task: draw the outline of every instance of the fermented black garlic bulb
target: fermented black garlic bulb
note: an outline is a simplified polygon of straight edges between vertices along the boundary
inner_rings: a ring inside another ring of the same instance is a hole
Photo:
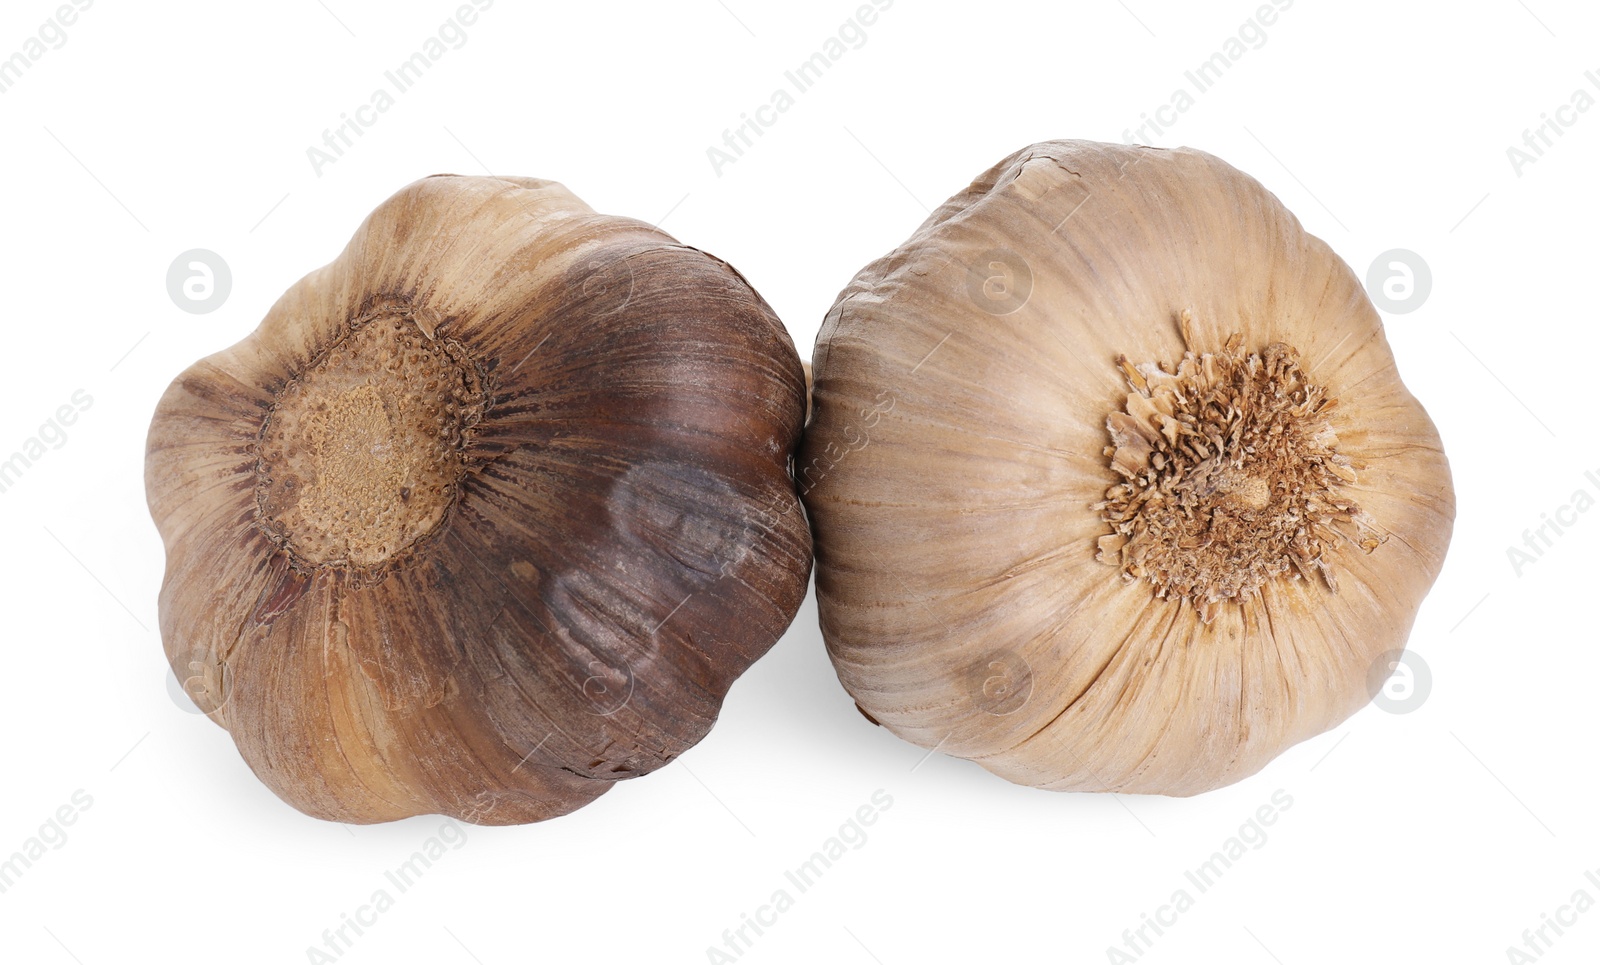
[[[730,686],[788,627],[808,584],[811,540],[787,468],[805,417],[802,362],[772,310],[734,269],[642,222],[596,214],[557,183],[529,179],[438,176],[405,187],[368,218],[340,257],[289,289],[252,336],[184,371],[163,396],[149,431],[146,481],[151,511],[167,547],[167,569],[160,600],[162,638],[175,673],[269,787],[303,812],[345,822],[375,822],[434,812],[494,825],[539,820],[579,808],[618,782],[662,767],[707,733]]]

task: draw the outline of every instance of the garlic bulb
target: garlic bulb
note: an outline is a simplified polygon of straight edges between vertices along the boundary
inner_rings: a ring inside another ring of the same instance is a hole
[[[1037,144],[1007,158],[937,210],[905,244],[862,270],[837,299],[816,341],[812,411],[798,467],[803,499],[815,524],[819,612],[826,644],[841,681],[867,715],[911,742],[973,760],[1011,781],[1050,789],[1193,794],[1250,776],[1287,747],[1334,726],[1370,700],[1372,669],[1405,643],[1420,603],[1442,566],[1455,510],[1449,469],[1435,428],[1400,380],[1378,316],[1351,270],[1256,181],[1203,152],[1064,141]]]
[[[802,601],[810,570],[810,539],[788,468],[804,420],[805,378],[793,344],[768,306],[734,269],[640,221],[597,215],[558,183],[528,179],[436,176],[405,187],[367,218],[341,256],[289,289],[251,336],[181,373],[162,398],[149,431],[146,482],[151,512],[166,544],[167,568],[160,598],[161,633],[173,668],[272,791],[318,818],[367,823],[435,812],[493,825],[540,820],[581,807],[617,782],[665,765],[709,731],[731,682],[778,640]]]

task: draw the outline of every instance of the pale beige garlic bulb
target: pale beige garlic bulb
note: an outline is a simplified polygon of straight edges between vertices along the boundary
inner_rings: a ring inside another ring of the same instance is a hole
[[[1009,780],[1050,789],[1193,794],[1250,776],[1287,747],[1335,726],[1371,699],[1374,667],[1405,644],[1420,603],[1442,566],[1455,512],[1449,469],[1435,426],[1401,381],[1377,314],[1350,268],[1253,178],[1201,152],[1064,141],[1036,144],[1006,159],[938,209],[904,245],[864,269],[840,295],[817,337],[813,410],[799,461],[802,495],[814,522],[819,610],[825,641],[842,682],[866,714],[910,742],[976,761]]]

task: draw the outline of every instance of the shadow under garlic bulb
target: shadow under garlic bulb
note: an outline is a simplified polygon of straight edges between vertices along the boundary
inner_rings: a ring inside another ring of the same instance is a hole
[[[534,821],[568,813],[625,779],[657,770],[707,734],[733,681],[778,640],[801,603],[810,573],[810,538],[788,468],[804,420],[805,378],[792,342],[767,304],[734,269],[642,222],[596,214],[554,181],[437,175],[407,186],[370,215],[339,258],[291,287],[250,337],[184,371],[163,395],[150,428],[145,476],[150,508],[168,553],[160,604],[162,639],[175,672],[202,709],[229,731],[250,768],[285,801],[316,817],[363,824],[435,812],[486,825]]]
[[[1057,140],[1012,155],[939,208],[905,244],[862,270],[837,299],[816,340],[812,413],[796,472],[815,533],[819,617],[839,679],[867,715],[908,741],[974,761],[1016,783],[1053,789],[1191,795],[1248,777],[1289,746],[1333,727],[1368,702],[1442,566],[1455,514],[1449,468],[1433,423],[1401,382],[1379,318],[1352,271],[1255,180],[1206,153]]]

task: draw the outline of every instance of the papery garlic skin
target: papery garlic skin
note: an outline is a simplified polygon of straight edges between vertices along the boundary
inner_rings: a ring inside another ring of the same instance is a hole
[[[788,468],[804,419],[805,378],[792,342],[767,304],[734,269],[642,222],[597,214],[557,183],[531,179],[433,176],[400,190],[365,221],[340,257],[292,287],[245,340],[190,367],[165,392],[151,424],[145,472],[149,505],[168,552],[160,603],[162,640],[175,671],[213,719],[230,731],[249,766],[282,799],[316,817],[362,824],[436,812],[483,824],[522,823],[570,812],[625,779],[662,767],[708,732],[734,679],[777,641],[799,607],[809,578],[810,538]]]
[[[1404,646],[1421,601],[1441,569],[1455,514],[1449,468],[1434,424],[1401,382],[1379,318],[1353,272],[1255,180],[1204,152],[1060,141],[1034,145],[1007,158],[939,208],[904,245],[865,268],[839,296],[816,341],[812,413],[797,472],[816,538],[818,608],[827,647],[842,683],[868,715],[908,741],[973,760],[1013,782],[1053,789],[1192,795],[1252,775],[1287,747],[1335,726],[1372,698],[1373,666]],[[1195,367],[1214,366],[1229,352],[1239,365],[1294,364],[1310,397],[1304,410],[1326,426],[1303,433],[1295,459],[1318,459],[1317,493],[1273,500],[1282,478],[1261,471],[1261,460],[1217,467],[1194,491],[1246,514],[1272,505],[1315,516],[1313,545],[1303,533],[1290,565],[1262,565],[1265,580],[1201,565],[1207,587],[1185,593],[1194,573],[1175,582],[1124,564],[1125,536],[1107,521],[1108,492],[1130,479],[1113,464],[1150,456],[1134,424],[1162,431],[1143,383],[1177,369],[1189,352]]]

